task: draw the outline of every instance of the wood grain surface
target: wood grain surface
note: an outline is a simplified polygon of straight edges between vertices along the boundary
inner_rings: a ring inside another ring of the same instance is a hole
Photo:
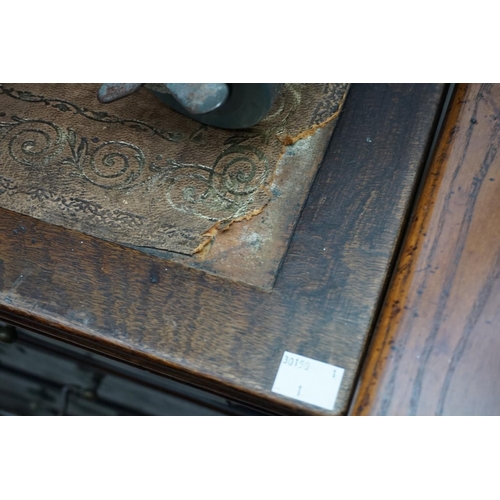
[[[500,85],[459,85],[456,91],[444,129],[417,206],[360,380],[356,398],[351,410],[351,414],[444,415],[500,415],[500,254],[500,158],[497,153],[500,146]]]
[[[297,414],[344,414],[347,410],[367,337],[375,317],[418,177],[424,162],[443,101],[444,85],[353,85],[326,155],[305,206],[273,290],[268,292],[193,269],[8,211],[0,210],[0,316],[10,321],[166,375],[225,396],[280,413]],[[334,411],[329,411],[272,393],[272,385],[285,350],[346,369]]]

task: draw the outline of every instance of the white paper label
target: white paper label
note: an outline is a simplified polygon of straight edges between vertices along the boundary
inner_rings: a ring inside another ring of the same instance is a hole
[[[329,410],[333,410],[344,372],[344,369],[330,364],[325,363],[306,357],[285,351],[272,388],[273,392],[285,396],[307,403]]]

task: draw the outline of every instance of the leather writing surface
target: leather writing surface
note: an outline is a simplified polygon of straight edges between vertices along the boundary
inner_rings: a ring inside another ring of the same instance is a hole
[[[126,99],[108,105],[97,103],[95,84],[2,85],[0,104],[2,113],[0,129],[2,188],[0,203],[4,207],[51,222],[119,242],[192,254],[211,236],[206,232],[261,211],[269,199],[268,187],[285,143],[290,143],[311,128],[329,120],[338,108],[346,87],[331,86],[317,85],[288,86],[267,119],[257,127],[246,131],[229,131],[207,127],[179,114],[160,103],[145,89]]]

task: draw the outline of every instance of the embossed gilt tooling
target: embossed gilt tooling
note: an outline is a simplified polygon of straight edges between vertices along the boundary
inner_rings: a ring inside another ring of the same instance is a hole
[[[56,224],[121,243],[191,254],[201,249],[217,229],[223,229],[234,221],[252,217],[265,207],[270,198],[269,187],[277,164],[286,146],[335,118],[347,89],[346,84],[288,84],[268,117],[256,127],[243,131],[227,131],[201,125],[166,107],[144,89],[125,100],[106,105],[100,104],[96,98],[97,84],[2,84],[0,88],[0,206]]]

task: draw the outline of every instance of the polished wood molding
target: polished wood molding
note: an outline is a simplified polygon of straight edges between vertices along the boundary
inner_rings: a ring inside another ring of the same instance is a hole
[[[457,86],[442,134],[417,204],[362,372],[350,413],[356,415],[440,415],[444,414],[487,415],[500,415],[500,215],[500,85],[474,85]]]

